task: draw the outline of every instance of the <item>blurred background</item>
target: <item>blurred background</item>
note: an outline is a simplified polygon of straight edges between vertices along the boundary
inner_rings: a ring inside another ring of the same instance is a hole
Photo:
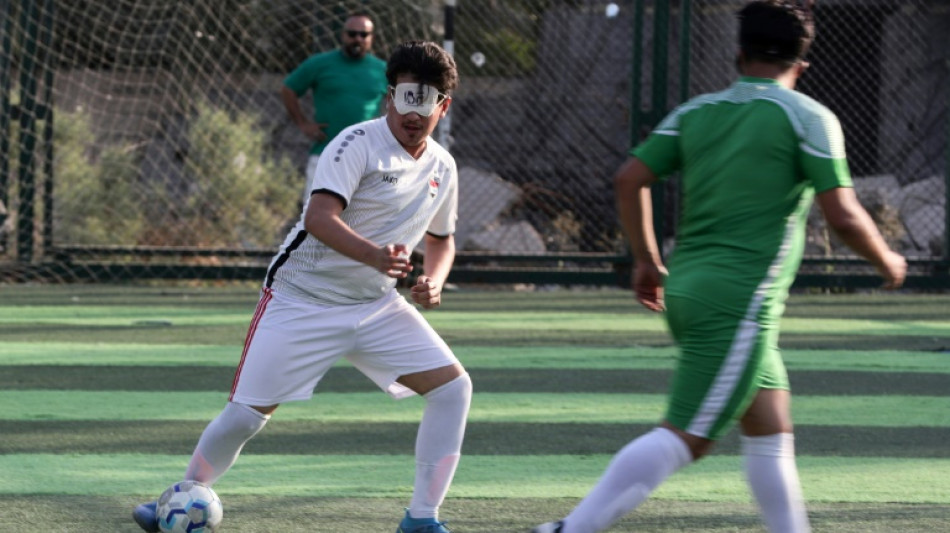
[[[273,252],[300,215],[300,197],[309,142],[286,117],[278,94],[285,75],[310,54],[335,48],[347,12],[368,11],[376,21],[375,53],[385,60],[393,46],[408,39],[435,40],[454,52],[462,83],[436,137],[455,155],[460,169],[459,257],[451,282],[624,285],[630,262],[613,207],[612,175],[630,149],[675,105],[700,93],[723,89],[735,79],[736,12],[744,2],[727,0],[629,1],[535,0],[379,1],[229,0],[7,0],[0,7],[0,282],[114,281],[152,279],[259,280]],[[829,106],[841,119],[857,193],[892,245],[911,259],[909,287],[950,288],[947,201],[950,171],[950,4],[949,0],[821,0],[816,7],[817,36],[799,89]],[[879,284],[872,271],[835,240],[813,212],[799,286],[854,288]],[[676,177],[655,190],[657,226],[666,255],[673,249],[679,194]]]

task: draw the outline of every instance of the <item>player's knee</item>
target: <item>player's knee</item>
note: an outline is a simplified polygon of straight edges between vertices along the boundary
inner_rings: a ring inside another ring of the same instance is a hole
[[[467,398],[471,398],[473,391],[473,384],[469,374],[465,372],[455,380],[460,383],[460,387],[462,390],[462,394]]]
[[[446,385],[452,385],[458,398],[467,402],[471,399],[473,392],[473,385],[470,376],[467,372],[465,372]]]
[[[466,372],[457,378],[457,380],[460,383],[461,393],[466,401],[470,401],[473,393],[473,384],[469,374]]]
[[[714,442],[709,440],[702,439],[687,443],[693,457],[693,461],[697,461],[703,457],[709,454],[713,446]]]
[[[248,406],[266,416],[271,416],[280,404],[274,404],[267,406]]]
[[[700,437],[685,432],[673,426],[667,422],[661,425],[675,434],[683,441],[690,452],[694,461],[699,460],[710,452],[714,444],[713,440]]]
[[[430,391],[424,395],[427,401],[450,402],[459,402],[467,404],[470,402],[473,391],[473,385],[469,374],[465,372],[448,382]]]
[[[226,407],[222,417],[228,422],[225,426],[228,431],[234,436],[246,440],[251,438],[261,430],[270,418],[270,415],[264,413],[252,406],[238,403],[230,402]]]

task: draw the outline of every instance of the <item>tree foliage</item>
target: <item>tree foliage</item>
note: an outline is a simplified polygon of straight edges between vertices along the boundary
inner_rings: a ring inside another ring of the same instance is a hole
[[[272,247],[297,204],[301,178],[300,173],[285,155],[275,159],[266,152],[268,134],[258,127],[256,117],[248,113],[230,114],[205,102],[200,102],[187,134],[189,146],[185,162],[188,183],[182,211],[185,220],[180,225],[199,238],[199,245],[214,246]]]
[[[146,224],[145,208],[141,199],[145,194],[140,188],[135,150],[132,145],[111,145],[97,148],[89,114],[80,111],[73,113],[58,112],[53,138],[56,156],[54,160],[54,234],[57,241],[84,245],[107,244],[137,244]]]

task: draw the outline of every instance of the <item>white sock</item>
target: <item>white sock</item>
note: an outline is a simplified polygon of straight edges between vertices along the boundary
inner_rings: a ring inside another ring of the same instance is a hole
[[[416,459],[416,471],[413,495],[409,507],[409,515],[414,518],[437,518],[438,510],[451,484],[459,459],[472,393],[472,382],[467,373],[425,394],[426,405],[418,431],[415,449]]]
[[[750,488],[758,503],[769,531],[773,533],[806,533],[811,531],[802,493],[797,468],[795,462],[794,435],[790,433],[779,433],[773,435],[754,437],[741,436],[741,440],[745,471]]]
[[[659,427],[632,441],[616,454],[598,483],[565,519],[564,533],[594,533],[608,528],[612,523],[638,506],[668,477],[692,461],[692,454],[683,440],[670,430]]]
[[[199,439],[183,479],[198,481],[212,485],[233,465],[246,442],[259,432],[270,418],[247,405],[229,402],[219,415],[209,423]]]

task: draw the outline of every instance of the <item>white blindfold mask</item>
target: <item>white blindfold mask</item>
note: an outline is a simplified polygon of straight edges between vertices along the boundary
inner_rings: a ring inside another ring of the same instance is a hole
[[[394,87],[390,87],[391,96],[397,112],[402,115],[414,112],[426,117],[430,117],[445,100],[447,96],[441,93],[433,86],[416,83],[399,83]]]

